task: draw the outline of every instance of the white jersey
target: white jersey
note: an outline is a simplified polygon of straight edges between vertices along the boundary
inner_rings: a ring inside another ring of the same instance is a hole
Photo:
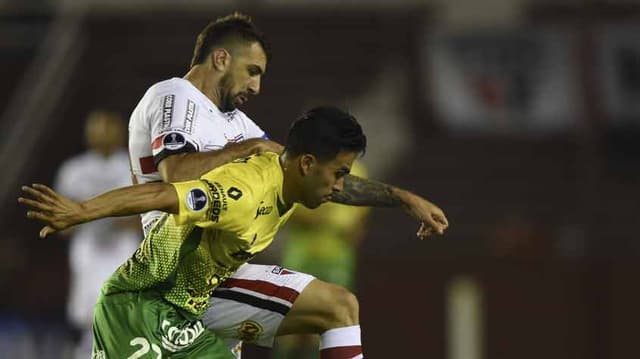
[[[228,142],[238,142],[251,138],[267,138],[263,130],[238,109],[227,113],[221,112],[214,103],[188,81],[181,78],[173,78],[155,84],[149,88],[132,113],[129,124],[129,150],[132,172],[138,183],[163,181],[157,169],[157,164],[163,159],[170,155],[187,152],[201,152],[222,149]],[[158,210],[142,214],[142,223],[145,234],[161,214]]]
[[[102,284],[138,247],[141,237],[138,231],[133,229],[119,228],[115,223],[116,219],[107,218],[77,226],[72,233],[69,254],[71,275],[68,311],[70,321],[77,326],[90,328],[93,314],[93,308]],[[75,200],[86,200],[103,192],[130,184],[129,160],[126,151],[122,150],[106,158],[94,152],[87,152],[72,158],[63,163],[57,174],[54,187],[58,192]]]

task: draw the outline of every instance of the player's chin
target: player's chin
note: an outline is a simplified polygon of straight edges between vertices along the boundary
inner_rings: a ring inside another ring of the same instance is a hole
[[[304,202],[303,205],[308,208],[310,209],[314,209],[319,207],[323,202],[326,202],[321,199],[317,200],[313,199],[315,200],[309,200]]]
[[[230,99],[232,100],[227,99],[226,101],[223,101],[219,109],[223,112],[225,113],[234,111],[238,107],[236,99]]]

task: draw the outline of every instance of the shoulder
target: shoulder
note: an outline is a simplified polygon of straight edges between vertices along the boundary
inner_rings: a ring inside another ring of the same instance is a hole
[[[232,112],[231,113],[233,117],[235,121],[236,120],[244,122],[249,122],[253,123],[253,122],[249,116],[239,109],[236,109]]]
[[[197,90],[187,81],[181,78],[174,78],[162,81],[156,83],[149,88],[141,100],[139,105],[146,106],[154,106],[159,103],[167,107],[172,107],[176,99],[176,98],[187,97],[195,97]]]
[[[118,149],[117,151],[112,154],[114,155],[112,155],[115,160],[121,162],[129,162],[129,154],[126,149]]]
[[[64,161],[61,165],[59,169],[59,173],[69,174],[77,172],[82,170],[88,166],[92,161],[92,156],[90,152],[86,152],[81,154],[74,156]]]
[[[130,173],[130,158],[128,153],[124,150],[119,150],[115,153],[114,153],[110,159],[109,163],[111,167],[120,172],[125,172]]]
[[[263,153],[261,154],[255,154],[245,158],[237,159],[223,166],[228,171],[234,175],[240,176],[247,181],[254,181],[257,183],[262,184],[269,180],[270,175],[274,168],[274,163],[278,163],[273,159],[278,155],[274,153]]]
[[[66,195],[71,195],[76,192],[77,192],[79,183],[83,181],[87,176],[91,174],[94,167],[92,162],[90,153],[84,153],[70,158],[62,163],[58,169],[55,177],[54,184],[54,189],[61,191]]]
[[[148,89],[147,94],[148,94],[154,97],[159,96],[170,94],[187,94],[191,93],[196,90],[188,81],[181,78],[173,78],[158,82],[153,85]]]
[[[242,111],[238,109],[237,109],[230,113],[229,112],[229,116],[231,116],[233,120],[238,122],[242,124],[242,125],[246,127],[249,126],[257,126],[253,120],[246,114]]]
[[[268,138],[263,130],[247,115],[243,112],[238,109],[236,109],[232,114],[233,121],[238,123],[244,132],[245,138]]]
[[[252,199],[261,198],[264,193],[270,186],[271,178],[270,173],[273,166],[269,156],[265,155],[256,155],[245,158],[239,159],[206,173],[202,178],[207,181],[218,183],[228,196],[232,199],[238,200],[241,197],[247,196]]]

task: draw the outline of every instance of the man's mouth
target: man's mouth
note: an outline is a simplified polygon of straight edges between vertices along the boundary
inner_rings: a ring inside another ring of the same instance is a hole
[[[245,95],[239,95],[236,97],[237,101],[236,101],[238,105],[241,105],[247,102],[248,101],[248,97]]]

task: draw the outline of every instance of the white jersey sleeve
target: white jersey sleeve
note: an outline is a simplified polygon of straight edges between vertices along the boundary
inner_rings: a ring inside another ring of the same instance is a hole
[[[191,96],[182,88],[177,86],[172,88],[171,92],[162,94],[156,97],[152,100],[148,109],[147,117],[150,123],[152,151],[155,167],[163,159],[170,155],[179,153],[190,152],[199,152],[202,145],[200,141],[193,133],[195,117],[200,108],[195,99]]]
[[[196,136],[196,129],[202,126],[202,118],[198,124],[198,116],[203,112],[202,95],[185,80],[175,78],[155,84],[147,91],[132,113],[129,124],[129,149],[132,171],[139,183],[151,182],[162,180],[157,171],[158,162],[170,155],[187,152],[198,152],[203,150],[202,135]]]

